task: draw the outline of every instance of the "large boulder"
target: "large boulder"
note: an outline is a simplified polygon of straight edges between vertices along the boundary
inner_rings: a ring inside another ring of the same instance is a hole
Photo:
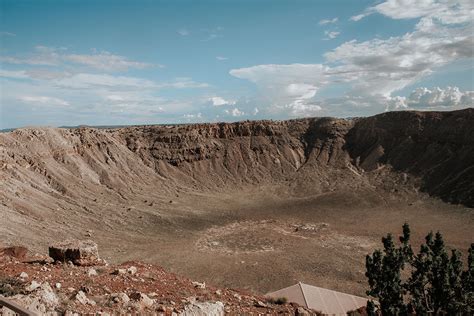
[[[184,310],[178,316],[222,316],[225,314],[224,310],[224,304],[219,301],[215,302],[195,302],[187,305]]]
[[[49,255],[54,261],[61,262],[66,262],[70,261],[74,264],[83,266],[96,265],[104,264],[104,260],[100,259],[98,252],[98,247],[96,243],[90,240],[78,241],[80,240],[69,240],[52,245],[49,248]]]

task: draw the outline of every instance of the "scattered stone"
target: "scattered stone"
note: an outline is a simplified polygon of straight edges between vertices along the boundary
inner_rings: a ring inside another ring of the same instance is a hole
[[[35,290],[41,286],[41,283],[36,282],[38,281],[33,280],[30,285],[26,287],[26,291],[31,292]]]
[[[130,294],[129,298],[139,303],[139,307],[143,308],[150,307],[154,304],[155,301],[147,296],[146,294],[138,292],[133,292],[135,293]]]
[[[223,294],[222,293],[221,290],[217,290],[216,289],[215,294],[219,296]]]
[[[166,312],[167,310],[165,306],[161,305],[159,305],[156,310],[159,312]]]
[[[117,275],[123,275],[127,273],[127,270],[125,269],[117,269],[113,271],[112,274]]]
[[[88,276],[90,277],[94,276],[97,276],[98,274],[96,270],[92,268],[90,268],[87,273]]]
[[[55,284],[56,289],[61,289],[61,282],[60,284],[59,282]]]
[[[261,307],[264,308],[268,306],[264,303],[265,302],[260,301],[256,301],[254,305],[257,307]]]
[[[204,289],[206,288],[206,286],[205,282],[199,283],[201,282],[192,282],[192,284],[195,288]]]
[[[129,296],[127,294],[123,293],[115,293],[111,294],[112,303],[118,303],[124,305],[128,304],[130,300]]]
[[[76,295],[75,296],[75,300],[81,304],[86,305],[90,305],[94,306],[96,303],[96,302],[89,299],[83,291],[78,291]]]
[[[24,280],[28,278],[29,277],[27,273],[25,272],[21,272],[19,276],[20,279]]]
[[[181,316],[220,316],[225,314],[225,310],[223,302],[217,301],[219,302],[197,302],[190,304],[186,305],[184,311],[178,314]]]
[[[295,316],[311,316],[311,313],[304,308],[302,307],[298,307],[295,313]]]
[[[134,266],[130,266],[127,270],[128,273],[132,275],[136,274],[137,272],[137,268]]]
[[[59,303],[59,299],[53,290],[48,282],[45,282],[41,285],[40,289],[39,294],[41,298],[41,301],[50,307],[54,307],[58,305]]]

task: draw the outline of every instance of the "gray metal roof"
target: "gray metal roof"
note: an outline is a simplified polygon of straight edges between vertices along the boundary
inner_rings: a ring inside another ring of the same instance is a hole
[[[285,297],[289,302],[293,302],[307,308],[315,310],[327,315],[347,315],[347,312],[366,306],[367,298],[352,295],[306,284],[299,282],[299,283],[277,291],[266,294],[267,297],[275,298],[280,298]]]

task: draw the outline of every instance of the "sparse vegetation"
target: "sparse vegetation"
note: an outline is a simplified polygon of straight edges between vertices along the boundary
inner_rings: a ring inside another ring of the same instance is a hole
[[[467,269],[463,271],[463,265],[460,252],[455,249],[451,250],[451,255],[449,255],[440,231],[434,235],[431,231],[425,238],[425,243],[421,245],[419,253],[414,255],[410,242],[410,227],[406,223],[403,227],[403,235],[399,239],[401,245],[397,248],[391,233],[382,239],[384,249],[375,251],[372,255],[366,256],[366,275],[368,279],[369,287],[367,294],[377,299],[378,303],[373,300],[369,300],[367,306],[368,315],[397,315],[410,314],[425,315],[429,314],[438,315],[471,315],[474,311],[474,243],[469,250]]]
[[[23,284],[17,278],[0,276],[0,295],[2,295],[6,297],[11,296],[18,294],[22,294],[24,292],[23,288]]]
[[[269,302],[273,304],[277,304],[279,305],[286,304],[287,302],[287,298],[285,297],[280,297],[278,298],[269,298],[268,301]]]

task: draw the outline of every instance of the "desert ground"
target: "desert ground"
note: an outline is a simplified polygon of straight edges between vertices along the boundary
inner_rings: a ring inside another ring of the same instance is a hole
[[[474,215],[472,207],[472,168],[449,168],[455,160],[458,166],[472,165],[472,140],[459,140],[461,145],[438,137],[438,148],[432,148],[431,131],[456,119],[460,130],[472,135],[472,109],[453,117],[439,114],[409,114],[412,121],[424,128],[412,129],[406,118],[399,119],[397,139],[388,143],[380,136],[366,148],[350,147],[354,139],[369,138],[369,123],[332,119],[328,121],[312,120],[156,127],[137,127],[114,129],[79,129],[31,128],[0,134],[1,181],[0,200],[0,238],[4,245],[24,245],[36,252],[47,253],[48,244],[67,239],[92,239],[98,243],[101,256],[112,263],[134,260],[157,264],[172,272],[217,286],[243,289],[262,294],[299,282],[364,296],[367,287],[364,272],[365,256],[381,246],[380,238],[389,232],[398,236],[405,221],[412,227],[414,245],[418,245],[430,230],[442,232],[448,246],[465,252],[474,238]],[[437,155],[425,156],[433,150]],[[449,187],[455,194],[447,195]],[[408,139],[416,144],[406,145]]]

